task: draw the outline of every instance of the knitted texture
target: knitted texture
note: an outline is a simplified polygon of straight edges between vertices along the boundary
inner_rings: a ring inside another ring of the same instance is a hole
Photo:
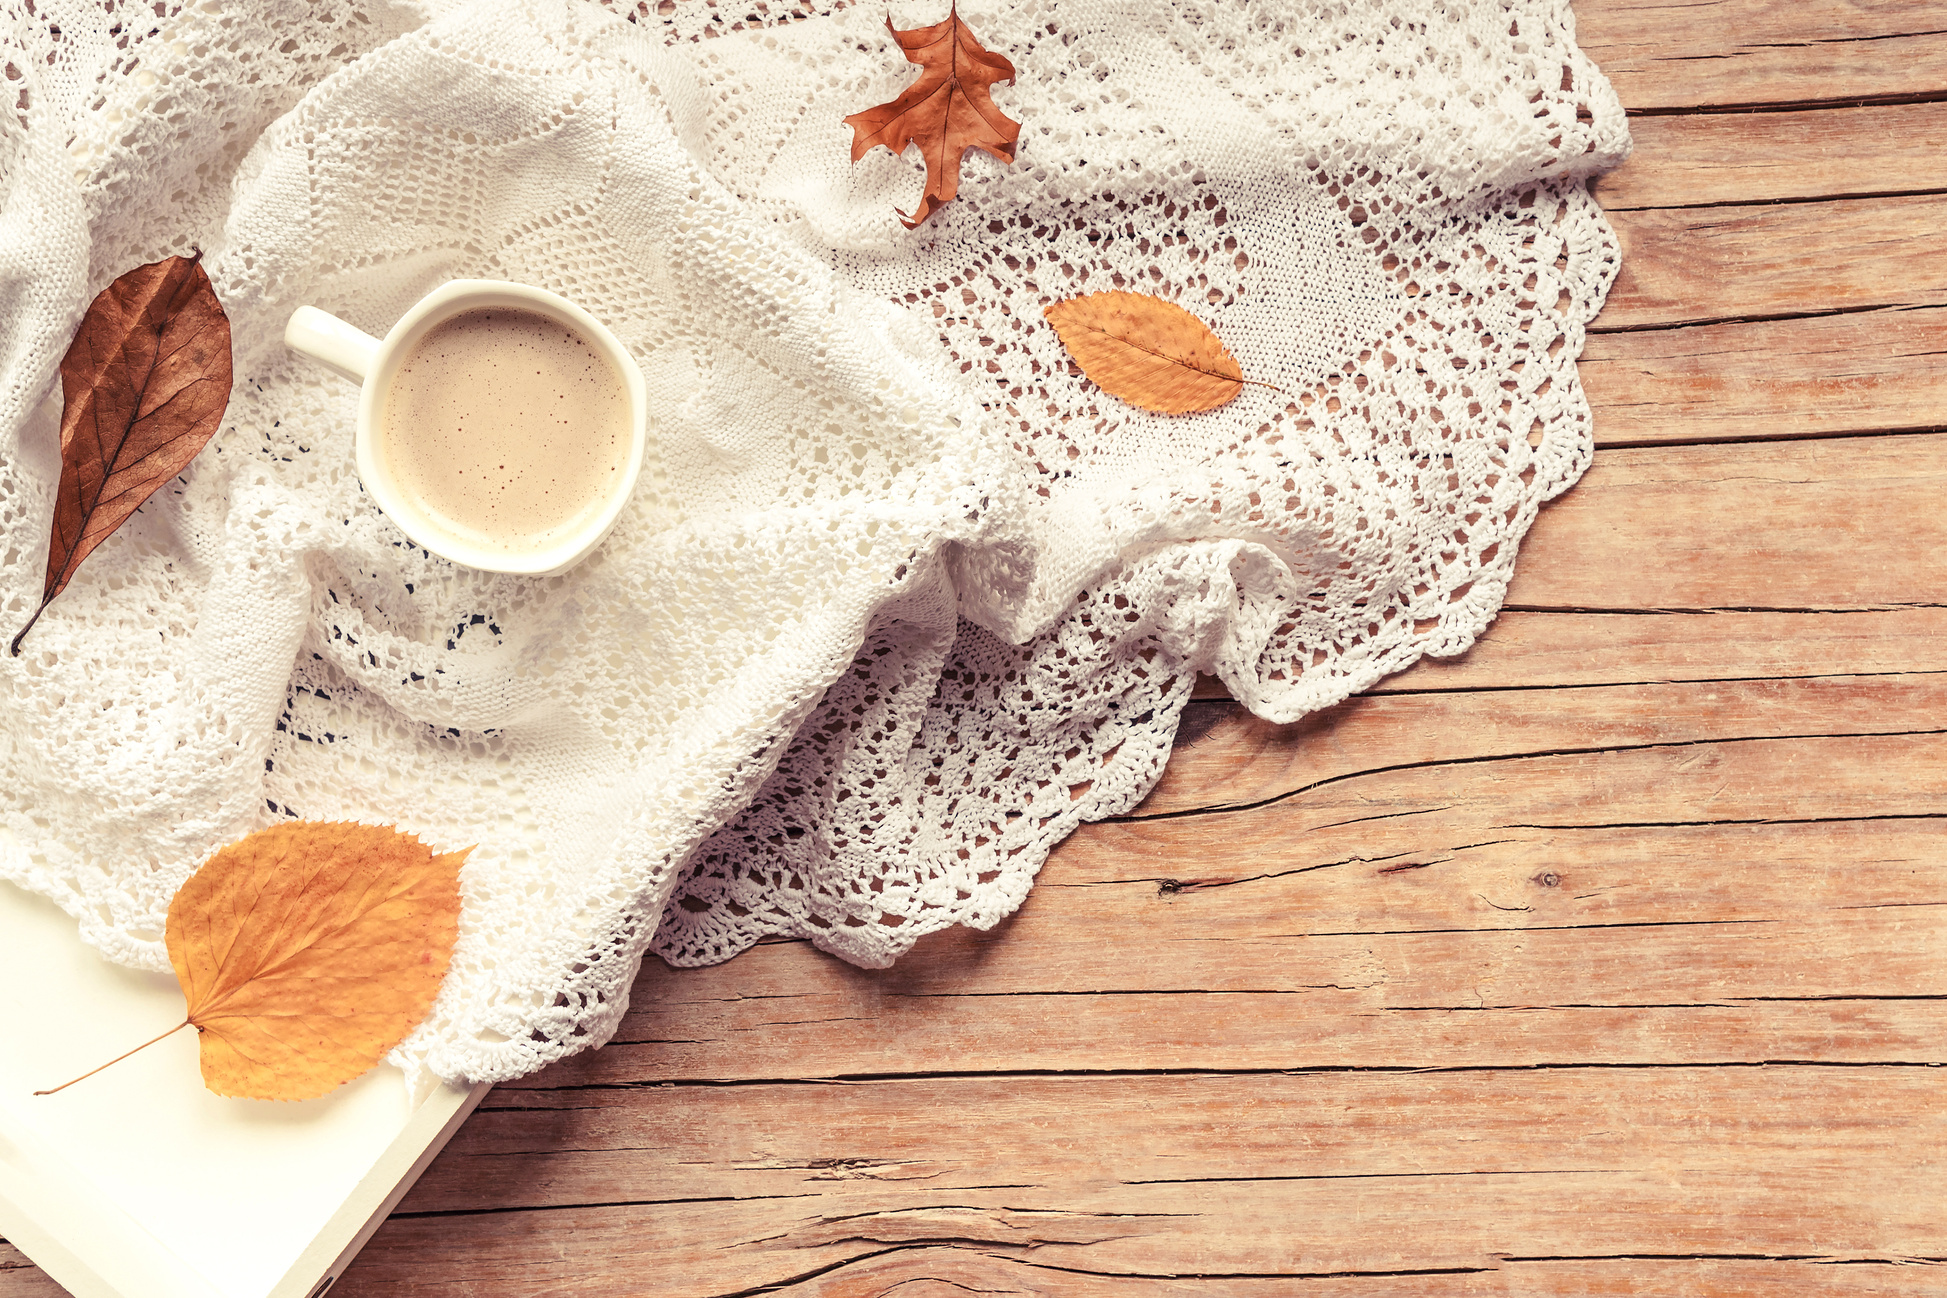
[[[875,968],[944,926],[991,926],[1018,906],[1051,847],[1082,822],[1128,811],[1153,785],[1198,672],[1268,719],[1295,720],[1419,659],[1464,650],[1496,613],[1534,513],[1586,468],[1592,439],[1573,360],[1618,266],[1617,245],[1585,183],[1627,153],[1625,119],[1558,1],[971,0],[960,15],[1019,71],[994,99],[1024,126],[1014,166],[970,154],[958,199],[909,232],[923,165],[879,150],[852,165],[845,115],[895,96],[913,76],[875,7],[641,3],[6,2],[0,168],[0,625],[18,626],[38,602],[58,460],[56,363],[91,295],[133,265],[197,248],[233,321],[238,382],[212,445],[91,558],[0,675],[0,875],[59,902],[108,958],[159,970],[168,900],[214,847],[285,816],[396,823],[443,849],[471,844],[457,954],[432,1016],[393,1056],[416,1075],[503,1081],[609,1037],[645,949],[679,965],[720,961],[765,936],[791,936]],[[597,555],[553,579],[456,569],[409,544],[361,490],[351,456],[356,389],[282,347],[283,321],[308,302],[379,334],[427,290],[458,276],[517,280],[568,295],[609,325],[637,357],[650,386],[651,444],[635,500]],[[1154,292],[1201,315],[1260,385],[1202,416],[1149,415],[1096,390],[1069,361],[1040,307],[1107,287]],[[892,6],[901,28],[939,21],[932,1]]]

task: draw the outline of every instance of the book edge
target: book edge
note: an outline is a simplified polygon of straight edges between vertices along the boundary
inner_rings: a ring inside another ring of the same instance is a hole
[[[374,1163],[266,1298],[320,1298],[339,1278],[398,1203],[491,1089],[487,1083],[464,1087],[442,1082],[415,1110],[402,1130]]]

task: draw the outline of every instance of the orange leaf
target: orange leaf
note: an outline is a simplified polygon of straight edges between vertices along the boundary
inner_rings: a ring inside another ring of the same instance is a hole
[[[854,164],[875,146],[883,145],[896,155],[918,143],[926,166],[926,182],[921,203],[912,214],[899,213],[906,228],[913,228],[957,194],[960,164],[966,148],[978,147],[1005,163],[1013,162],[1021,124],[1007,117],[990,99],[992,85],[1015,78],[1015,70],[1009,59],[985,49],[957,15],[957,7],[951,7],[948,18],[932,26],[902,31],[887,25],[909,61],[922,67],[922,75],[897,98],[847,117],[844,121],[856,131],[851,154]]]
[[[137,268],[114,281],[92,302],[61,364],[64,404],[61,434],[62,460],[42,600],[10,646],[14,655],[41,612],[67,586],[79,564],[162,485],[180,473],[216,432],[227,405],[233,377],[230,326],[208,278],[196,260],[177,256]]]
[[[188,1004],[187,1018],[201,1033],[201,1067],[207,1087],[218,1094],[263,1099],[302,1099],[321,1095],[368,1070],[425,1017],[445,973],[457,933],[459,868],[470,849],[440,856],[397,829],[349,823],[289,822],[260,831],[217,851],[179,890],[168,911],[165,942]]]
[[[1164,414],[1197,413],[1218,407],[1233,399],[1248,381],[1222,342],[1202,321],[1181,307],[1152,295],[1116,290],[1055,302],[1044,308],[1044,313],[1085,375],[1102,389],[1134,405]]]

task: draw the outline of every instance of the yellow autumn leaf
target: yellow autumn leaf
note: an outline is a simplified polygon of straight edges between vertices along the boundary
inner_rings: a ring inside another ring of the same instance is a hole
[[[219,1095],[294,1101],[319,1096],[366,1072],[424,1018],[444,977],[457,934],[459,869],[471,849],[440,855],[393,827],[298,821],[271,826],[217,851],[179,890],[168,911],[165,943],[188,1005],[184,1026],[197,1027],[204,1084]]]
[[[1180,306],[1149,294],[1112,290],[1051,303],[1043,312],[1087,378],[1114,396],[1145,409],[1168,414],[1195,413],[1213,409],[1232,400],[1249,380],[1219,338],[1198,318]]]

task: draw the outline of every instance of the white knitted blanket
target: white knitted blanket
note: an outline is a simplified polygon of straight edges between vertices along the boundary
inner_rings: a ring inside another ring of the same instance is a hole
[[[645,950],[680,965],[722,961],[765,935],[789,935],[875,968],[946,925],[990,926],[1020,904],[1050,847],[1080,823],[1129,810],[1154,783],[1197,672],[1276,721],[1329,705],[1426,655],[1463,651],[1495,614],[1536,508],[1577,479],[1592,445],[1574,360],[1618,264],[1617,245],[1584,183],[1628,150],[1619,102],[1575,45],[1565,0],[968,0],[960,15],[1019,71],[994,97],[1024,125],[1015,166],[970,154],[959,199],[909,233],[922,164],[879,151],[853,166],[844,116],[892,97],[913,78],[876,5],[674,0],[609,10],[587,0],[0,1],[0,628],[8,637],[38,601],[58,462],[56,365],[91,295],[134,265],[198,247],[233,323],[238,378],[223,429],[196,462],[87,562],[0,674],[0,875],[59,902],[109,959],[161,970],[163,917],[174,890],[214,847],[284,816],[397,823],[445,849],[472,843],[458,951],[433,1015],[394,1057],[421,1076],[505,1080],[609,1037]],[[535,283],[584,304],[631,347],[650,383],[651,451],[636,499],[601,552],[563,576],[538,580],[463,571],[412,548],[362,492],[352,465],[353,387],[282,347],[290,311],[309,302],[378,334],[430,287],[465,275]],[[1124,285],[1181,302],[1214,326],[1258,386],[1211,414],[1172,418],[1133,410],[1080,378],[1039,310],[1046,301]],[[939,21],[945,0],[897,0],[900,28]]]

